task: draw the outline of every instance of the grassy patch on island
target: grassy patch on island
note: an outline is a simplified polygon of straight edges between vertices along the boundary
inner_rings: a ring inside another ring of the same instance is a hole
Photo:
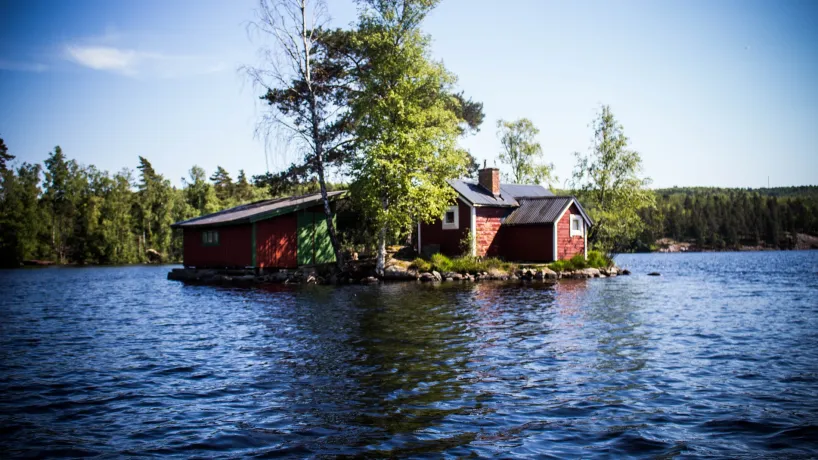
[[[421,272],[426,272],[434,270],[440,272],[453,272],[462,274],[488,272],[493,270],[511,273],[516,270],[518,265],[503,261],[497,258],[481,258],[466,256],[451,258],[439,253],[431,256],[429,260],[421,258],[416,258],[409,267],[416,269]]]

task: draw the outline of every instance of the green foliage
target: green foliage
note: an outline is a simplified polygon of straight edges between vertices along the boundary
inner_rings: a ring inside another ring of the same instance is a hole
[[[701,249],[723,250],[737,249],[743,246],[789,249],[796,245],[794,235],[798,233],[818,235],[818,186],[750,190],[746,189],[692,188],[673,188],[654,191],[656,207],[639,211],[640,218],[645,222],[645,229],[631,241],[630,250],[645,251],[655,247],[657,240],[664,238],[692,244]]]
[[[557,272],[568,271],[581,270],[589,267],[590,265],[580,253],[568,260],[558,260],[548,265],[550,269]]]
[[[452,269],[452,260],[440,253],[436,253],[431,256],[430,261],[432,265],[436,270],[444,272],[451,271]]]
[[[463,257],[471,256],[474,242],[475,240],[473,231],[470,229],[459,242],[459,248]]]
[[[44,175],[41,165],[24,163],[15,170],[5,169],[0,172],[0,266],[15,267],[25,260],[36,259],[75,263],[117,264],[147,262],[146,249],[155,249],[164,255],[166,260],[178,261],[182,254],[181,234],[171,232],[171,223],[263,197],[264,191],[240,180],[231,189],[235,191],[222,202],[216,195],[203,170],[195,167],[191,170],[192,180],[182,189],[175,188],[155,170],[147,159],[140,158],[138,184],[134,179],[132,172],[126,169],[112,176],[91,166],[82,166],[67,158],[60,148],[55,148],[46,161]]]
[[[613,265],[613,261],[605,254],[603,252],[594,250],[589,250],[587,258],[587,266],[594,268],[604,268]]]
[[[412,263],[411,268],[417,268],[420,272],[435,270],[439,272],[452,272],[464,274],[472,274],[486,272],[492,270],[498,270],[510,272],[515,270],[517,265],[505,262],[497,258],[482,258],[467,256],[451,258],[439,253],[432,255],[429,261],[419,258],[415,259]]]
[[[497,120],[498,133],[503,149],[499,155],[499,159],[511,168],[511,173],[507,178],[517,184],[546,184],[550,187],[552,183],[556,182],[557,178],[552,176],[553,164],[541,164],[537,163],[543,158],[543,151],[536,137],[539,133],[539,129],[535,127],[532,121],[526,118],[522,118],[514,121]]]
[[[571,271],[580,270],[588,268],[604,268],[613,265],[613,262],[607,255],[600,251],[595,251],[593,250],[588,252],[587,260],[583,254],[577,254],[568,260],[558,260],[549,264],[547,267],[556,272]]]
[[[593,125],[594,131],[594,143],[588,155],[575,154],[577,161],[573,175],[573,187],[594,223],[589,232],[589,242],[595,247],[607,253],[620,252],[643,230],[644,224],[638,212],[654,206],[654,194],[646,188],[651,183],[649,179],[640,177],[642,163],[639,153],[628,149],[628,139],[624,134],[622,126],[617,122],[608,106],[603,106]]]
[[[568,267],[569,267],[569,262],[564,260],[558,260],[548,265],[549,266],[547,267],[556,272],[560,272],[570,270]]]
[[[415,258],[409,268],[413,268],[421,272],[428,272],[432,270],[432,264],[429,262],[421,258]]]
[[[217,166],[216,172],[209,178],[213,183],[215,194],[222,203],[229,202],[231,198],[235,195],[234,184],[228,172],[222,166]]]
[[[4,140],[0,137],[0,171],[5,171],[7,167],[6,164],[11,161],[16,157],[8,153],[8,148],[4,142]]]
[[[351,105],[358,150],[351,162],[351,194],[362,217],[369,222],[379,235],[377,271],[383,268],[386,241],[391,235],[407,233],[419,221],[430,222],[442,215],[445,208],[455,197],[455,192],[446,181],[465,175],[468,157],[455,143],[462,132],[458,115],[453,109],[459,102],[451,93],[455,78],[439,63],[431,60],[429,40],[418,28],[418,24],[436,2],[425,0],[409,0],[399,3],[374,1],[363,2],[361,19],[355,39],[355,49],[365,50],[367,69],[355,75],[360,89]]]

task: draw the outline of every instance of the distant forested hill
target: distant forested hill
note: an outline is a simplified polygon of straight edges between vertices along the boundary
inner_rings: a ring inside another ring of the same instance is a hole
[[[209,178],[202,167],[193,166],[181,188],[173,186],[170,181],[156,171],[147,159],[140,156],[136,174],[128,168],[113,174],[80,164],[68,158],[58,146],[42,164],[12,164],[14,158],[0,138],[0,267],[15,267],[26,261],[89,264],[120,264],[149,262],[152,254],[159,253],[164,261],[175,261],[181,259],[182,241],[180,232],[170,230],[171,223],[249,202],[271,197],[269,190],[254,183],[241,171],[235,180],[220,166]],[[301,194],[317,191],[317,184],[307,183],[289,187],[287,194]],[[338,184],[328,184],[332,190]]]
[[[655,249],[655,242],[662,238],[692,243],[696,248],[708,250],[737,249],[744,247],[759,247],[781,249],[790,249],[798,246],[796,234],[818,236],[818,186],[798,186],[755,189],[737,189],[702,187],[678,187],[656,190],[656,208],[640,213],[648,227],[633,244],[633,250],[646,250]]]

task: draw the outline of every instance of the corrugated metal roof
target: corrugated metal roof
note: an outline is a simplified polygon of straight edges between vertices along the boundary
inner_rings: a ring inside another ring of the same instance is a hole
[[[550,197],[521,197],[519,200],[520,206],[516,209],[503,221],[502,225],[518,225],[535,224],[554,223],[563,211],[569,206],[571,202],[575,203],[580,212],[589,224],[593,224],[578,201],[572,196],[552,196]]]
[[[238,206],[218,212],[172,224],[172,228],[187,228],[226,225],[230,224],[247,223],[291,212],[321,203],[321,193],[315,193],[306,195],[266,200]],[[328,192],[328,198],[335,198],[346,192],[344,191]]]
[[[523,197],[536,197],[553,196],[553,194],[542,186],[536,185],[500,184],[500,196],[496,197],[487,190],[478,184],[473,182],[461,180],[454,180],[449,183],[461,196],[473,205],[483,206],[514,207],[520,206],[516,198]]]
[[[503,225],[519,225],[532,224],[553,223],[562,211],[568,206],[572,199],[571,197],[540,197],[536,198],[525,198],[520,200],[520,206],[516,209],[503,221]]]

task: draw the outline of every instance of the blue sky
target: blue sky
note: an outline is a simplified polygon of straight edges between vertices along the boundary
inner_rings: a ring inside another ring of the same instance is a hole
[[[461,141],[480,160],[493,165],[500,147],[495,126],[497,119],[531,118],[542,131],[539,139],[561,182],[571,174],[574,151],[587,151],[591,136],[590,123],[601,104],[609,104],[644,161],[645,172],[658,188],[676,185],[749,187],[772,186],[817,184],[818,176],[818,2],[721,1],[604,1],[444,0],[423,25],[433,39],[433,54],[459,77],[458,87],[485,104],[486,121],[480,133]],[[136,167],[138,155],[146,156],[158,171],[178,185],[194,163],[211,172],[220,164],[235,176],[242,167],[250,175],[283,168],[291,158],[286,147],[254,138],[254,128],[262,110],[257,93],[237,69],[243,64],[257,64],[259,41],[248,38],[245,28],[256,4],[255,0],[214,1],[89,1],[57,2],[0,0],[0,136],[21,161],[40,162],[59,144],[70,158],[111,171]],[[327,0],[334,26],[346,26],[355,20],[355,4],[350,0]]]

